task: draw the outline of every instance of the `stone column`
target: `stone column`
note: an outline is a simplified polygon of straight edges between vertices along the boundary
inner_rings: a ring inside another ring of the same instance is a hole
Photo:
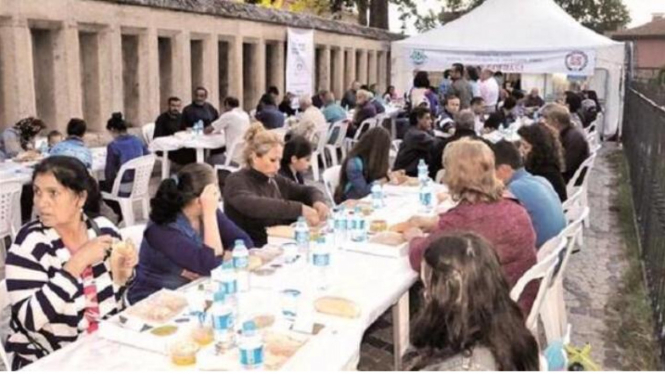
[[[331,89],[334,93],[336,99],[341,99],[345,89],[344,70],[344,49],[339,47],[333,47],[334,52],[332,57],[334,60],[334,71],[332,75]]]
[[[212,35],[207,35],[203,40],[203,55],[204,59],[203,68],[203,75],[205,86],[208,90],[209,94],[208,97],[208,101],[219,110],[218,106],[219,100],[219,53],[218,51],[219,47],[217,37]]]
[[[345,86],[342,91],[344,91],[350,87],[352,83],[356,80],[356,50],[353,48],[347,48],[345,51],[346,54],[344,72],[345,70],[345,76],[344,80],[345,82]]]
[[[272,78],[271,85],[275,85],[280,91],[280,93],[284,94],[286,89],[285,84],[285,55],[284,42],[279,41],[274,44],[274,50],[272,54],[273,58],[273,61],[271,61],[271,76]]]
[[[367,84],[369,85],[373,84],[378,83],[377,60],[377,51],[373,50],[368,52],[368,63],[369,67],[368,72],[368,80]]]
[[[54,46],[54,67],[55,93],[54,91],[56,121],[59,126],[64,126],[72,117],[83,118],[81,73],[80,56],[80,48],[78,28],[75,22],[64,22],[62,30],[56,30],[56,42]],[[89,131],[101,131],[100,123],[89,123]]]
[[[229,87],[228,92],[230,96],[235,96],[242,105],[244,97],[243,86],[243,37],[238,35],[228,37],[229,46],[228,61],[227,60],[229,75]],[[249,108],[243,108],[247,110]]]
[[[2,121],[1,126],[5,128],[12,125],[22,118],[36,115],[36,102],[33,69],[32,44],[30,30],[26,20],[13,18],[6,21],[0,22],[0,65],[3,75],[0,88],[3,92],[0,96],[2,109],[0,112]]]
[[[253,50],[255,55],[252,64],[252,71],[256,74],[253,87],[253,95],[252,102],[257,103],[265,91],[267,91],[266,82],[266,45],[264,39],[258,39],[253,47]]]
[[[100,105],[101,119],[109,115],[114,112],[120,111],[124,112],[124,93],[122,71],[122,37],[119,25],[110,25],[100,32],[99,36],[100,74]]]
[[[360,55],[356,65],[360,67],[356,74],[357,79],[362,85],[369,84],[368,79],[368,71],[367,66],[368,50],[360,50]]]
[[[184,29],[176,35],[173,39],[173,92],[182,99],[183,105],[187,105],[191,102],[193,93],[191,88],[192,84],[191,69],[191,54],[190,33]]]
[[[160,111],[159,70],[159,60],[158,37],[156,28],[150,28],[139,35],[139,111],[138,115],[139,121],[135,126],[141,126],[154,121],[157,115]]]
[[[320,48],[321,52],[318,69],[319,74],[318,79],[317,85],[320,90],[330,90],[331,82],[331,75],[330,77],[331,69],[331,51],[330,46],[325,45]]]
[[[386,51],[378,51],[378,88],[380,92],[385,92],[386,88],[387,89],[389,77],[388,78],[387,60],[387,56]]]

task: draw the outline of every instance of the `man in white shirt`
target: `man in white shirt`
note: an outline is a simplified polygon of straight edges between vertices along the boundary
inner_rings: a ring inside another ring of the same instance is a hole
[[[223,114],[206,129],[206,134],[219,134],[224,130],[226,149],[229,153],[233,145],[242,140],[243,136],[250,126],[250,119],[248,114],[239,107],[239,99],[230,96],[225,98],[223,104],[224,110]],[[237,146],[232,157],[234,162],[241,159],[241,150]],[[222,163],[221,159],[216,155],[210,157],[209,163],[213,164]]]
[[[481,96],[485,102],[486,109],[486,113],[489,114],[495,112],[497,104],[499,100],[499,94],[500,90],[499,85],[493,75],[492,71],[488,69],[484,69],[481,74],[480,90]]]
[[[310,97],[306,95],[300,97],[299,102],[300,108],[302,112],[297,125],[294,126],[291,130],[291,135],[303,136],[315,145],[318,143],[318,135],[322,132],[328,129],[328,124],[321,110],[314,106]]]

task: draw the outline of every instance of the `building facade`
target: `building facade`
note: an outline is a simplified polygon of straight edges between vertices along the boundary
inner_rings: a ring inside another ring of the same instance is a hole
[[[665,68],[665,16],[661,13],[655,13],[653,17],[652,21],[644,25],[635,28],[619,31],[611,34],[612,38],[616,40],[633,42],[633,58],[635,73],[640,78],[649,79],[656,78]]]
[[[383,91],[389,80],[390,42],[400,36],[380,30],[326,20],[321,18],[220,0],[0,0],[0,126],[7,127],[24,117],[33,115],[44,119],[50,129],[63,130],[71,117],[85,118],[92,132],[102,132],[111,112],[120,111],[136,126],[152,122],[165,109],[168,96],[178,96],[187,105],[196,86],[208,88],[210,102],[217,107],[225,96],[236,96],[247,111],[254,107],[268,86],[277,86],[283,93],[285,85],[287,27],[314,29],[315,55],[314,88],[332,90],[338,99],[353,80],[378,84]]]

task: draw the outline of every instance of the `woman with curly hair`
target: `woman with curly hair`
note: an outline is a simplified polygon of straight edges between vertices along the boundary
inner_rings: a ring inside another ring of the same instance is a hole
[[[521,138],[520,150],[524,158],[524,164],[527,171],[534,175],[543,177],[551,183],[562,202],[566,201],[567,195],[566,185],[562,175],[564,164],[563,158],[559,151],[561,147],[559,140],[549,129],[545,124],[535,124],[530,126],[524,126],[517,131]]]
[[[32,117],[28,117],[19,121],[11,127],[3,131],[0,137],[0,160],[17,157],[20,154],[30,151],[35,152],[35,138],[46,126],[42,120]]]
[[[538,343],[525,326],[519,307],[510,297],[510,288],[496,255],[490,244],[479,236],[469,233],[454,233],[439,237],[430,244],[423,255],[420,275],[424,285],[424,305],[415,319],[411,335],[413,350],[406,353],[405,362],[408,370],[440,371],[539,371]]]

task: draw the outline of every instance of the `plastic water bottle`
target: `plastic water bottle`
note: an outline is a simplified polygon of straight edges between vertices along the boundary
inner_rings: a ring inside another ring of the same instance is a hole
[[[431,212],[433,205],[433,192],[431,182],[428,178],[420,187],[419,196],[420,203],[423,211],[427,213]]]
[[[249,266],[249,251],[245,245],[243,240],[236,240],[232,254],[232,262],[235,269],[236,274],[238,281],[238,288],[239,292],[245,292],[249,291],[250,287]]]
[[[378,181],[375,181],[372,186],[371,189],[372,208],[376,210],[377,209],[379,209],[383,207],[383,189],[381,185]]]
[[[317,288],[321,290],[326,290],[329,285],[328,273],[330,265],[330,258],[331,256],[329,247],[327,242],[325,236],[319,236],[312,252],[312,262],[316,275]]]
[[[295,231],[295,240],[298,247],[299,252],[307,256],[309,252],[310,231],[307,223],[304,217],[300,216],[296,224]]]
[[[254,321],[250,320],[243,323],[242,327],[242,331],[239,342],[240,362],[244,370],[255,370],[263,368],[264,358],[264,344],[261,335],[256,330],[256,326]]]
[[[202,120],[198,120],[194,125],[194,131],[195,135],[199,136],[202,135],[204,126],[204,124]]]
[[[235,340],[234,329],[235,321],[233,305],[228,301],[225,294],[218,290],[214,295],[214,301],[211,309],[211,313],[213,322],[214,336],[215,343],[225,350],[232,348],[235,344]]]
[[[366,221],[363,215],[359,206],[356,206],[354,214],[353,221],[352,240],[355,242],[362,242],[366,241],[367,237],[367,232]]]
[[[238,282],[236,273],[234,268],[232,262],[227,262],[222,265],[220,280],[221,279],[219,291],[225,294],[226,302],[231,304],[234,310],[234,316],[237,320],[238,312]]]
[[[424,159],[420,159],[417,168],[418,176],[418,180],[420,184],[423,184],[428,178],[428,166],[425,161]]]
[[[337,249],[341,249],[342,245],[347,239],[347,226],[346,213],[344,208],[336,208],[333,215],[334,217],[334,230],[333,234],[334,238],[334,247]]]

